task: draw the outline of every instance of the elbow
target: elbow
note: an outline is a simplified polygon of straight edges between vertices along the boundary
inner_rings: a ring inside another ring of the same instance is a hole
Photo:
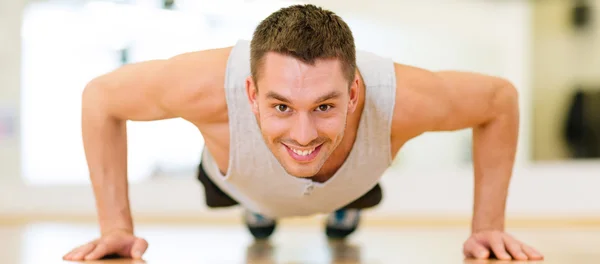
[[[490,120],[485,124],[488,125],[498,122],[510,127],[518,127],[520,117],[519,102],[519,92],[517,88],[510,82],[506,80],[501,80],[498,85],[495,92],[492,104],[493,108],[493,113]]]
[[[509,80],[503,79],[499,79],[496,90],[494,94],[493,103],[492,105],[496,105],[499,112],[505,113],[507,112],[514,113],[518,113],[519,109],[519,92],[515,85],[513,85]]]
[[[90,81],[84,88],[81,94],[81,105],[83,109],[84,110],[92,108],[97,108],[99,104],[101,96],[100,89],[101,85],[97,79],[93,79],[95,80]]]
[[[476,127],[479,129],[485,129],[501,127],[503,129],[514,130],[511,128],[517,128],[519,121],[519,91],[511,82],[501,79],[496,79],[491,97],[488,102],[489,102],[485,117]]]
[[[81,95],[82,105],[84,106],[94,102],[94,98],[97,98],[99,93],[97,92],[101,89],[99,87],[103,86],[102,83],[103,82],[101,77],[96,77],[88,82],[83,89]]]
[[[519,92],[515,85],[511,82],[507,80],[506,79],[504,86],[505,92],[509,97],[510,100],[515,102],[518,103],[519,99]]]
[[[102,115],[103,116],[109,116],[108,107],[106,98],[107,94],[106,91],[107,83],[101,78],[96,78],[87,83],[83,90],[81,94],[81,109],[83,118]]]
[[[82,92],[82,97],[86,99],[87,99],[91,96],[97,96],[98,92],[98,91],[102,90],[102,87],[106,87],[107,86],[107,82],[106,82],[104,77],[103,76],[99,76],[99,77],[94,78],[87,83],[84,88]]]

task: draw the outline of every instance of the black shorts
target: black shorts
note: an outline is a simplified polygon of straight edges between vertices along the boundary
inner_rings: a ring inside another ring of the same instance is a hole
[[[212,181],[207,175],[201,163],[199,167],[197,178],[202,184],[205,191],[205,199],[206,205],[210,208],[220,208],[238,205],[239,203],[225,193],[215,184]],[[377,185],[365,194],[354,201],[339,209],[365,209],[373,207],[379,204],[382,199],[382,190],[379,183]]]

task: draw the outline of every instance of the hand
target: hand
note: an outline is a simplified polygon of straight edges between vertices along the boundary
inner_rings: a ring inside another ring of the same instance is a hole
[[[463,253],[466,258],[486,259],[495,257],[500,260],[542,260],[543,256],[535,249],[517,240],[505,232],[499,231],[494,231],[490,230],[473,233],[463,245]]]
[[[135,236],[130,232],[123,230],[116,230],[105,234],[101,237],[78,247],[74,249],[63,257],[64,260],[74,261],[93,260],[97,260],[110,255],[115,255],[119,257],[127,258],[140,259],[145,252],[148,246],[147,240]]]

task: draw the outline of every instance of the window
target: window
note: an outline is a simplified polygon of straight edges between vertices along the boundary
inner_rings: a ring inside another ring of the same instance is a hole
[[[88,182],[88,172],[81,138],[80,119],[80,95],[87,82],[93,78],[128,63],[160,58],[167,58],[183,52],[220,47],[230,45],[240,38],[250,39],[254,25],[260,20],[261,14],[289,4],[289,2],[251,4],[253,10],[238,5],[238,9],[227,9],[227,3],[215,4],[211,1],[180,1],[171,9],[163,9],[162,1],[150,0],[138,0],[128,4],[122,4],[118,1],[91,1],[81,4],[59,1],[38,2],[30,4],[25,11],[22,33],[22,161],[24,180],[30,184],[67,184]],[[204,144],[202,136],[194,126],[181,119],[148,122],[128,122],[128,157],[129,179],[133,182],[146,180],[156,171],[169,172],[169,175],[192,171],[197,167]],[[191,11],[199,9],[203,12]]]

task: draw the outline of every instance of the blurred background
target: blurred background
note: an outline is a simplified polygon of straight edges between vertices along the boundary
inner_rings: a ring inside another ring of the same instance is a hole
[[[94,77],[128,63],[170,57],[183,52],[229,46],[239,39],[250,39],[255,25],[270,13],[282,7],[298,3],[313,3],[330,9],[344,18],[353,30],[358,48],[392,58],[397,62],[433,70],[454,69],[480,72],[504,77],[512,81],[520,91],[521,125],[517,159],[507,211],[509,217],[541,219],[587,218],[600,219],[600,161],[600,0],[495,1],[487,0],[409,1],[375,0],[370,2],[355,0],[264,1],[258,0],[46,0],[0,0],[0,217],[43,219],[95,219],[95,209],[82,144],[80,126],[80,95],[86,83]],[[233,210],[206,213],[201,185],[194,179],[203,145],[202,137],[192,125],[181,119],[152,122],[130,122],[128,127],[130,196],[134,215],[167,218],[230,216]],[[372,213],[373,217],[428,217],[451,216],[468,219],[472,207],[471,130],[426,134],[410,142],[399,154],[384,180],[385,201]]]

